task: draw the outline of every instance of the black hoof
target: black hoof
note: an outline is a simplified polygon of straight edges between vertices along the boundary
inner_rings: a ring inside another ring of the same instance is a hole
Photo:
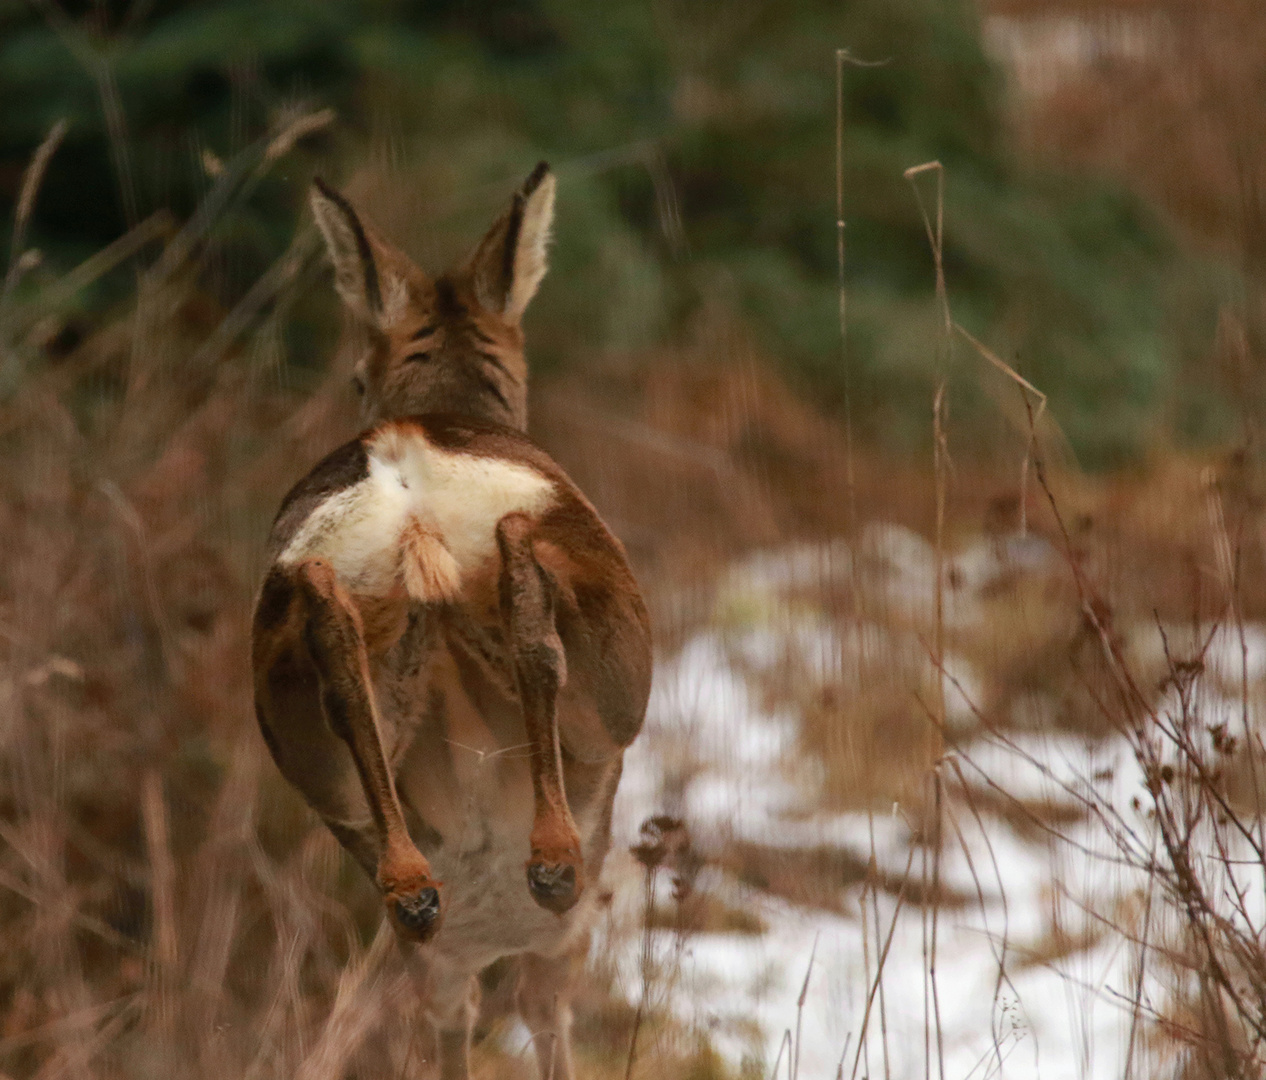
[[[417,936],[424,937],[436,924],[440,911],[440,897],[437,889],[432,886],[423,889],[415,896],[398,899],[395,905],[395,913],[397,920],[402,928]]]
[[[570,865],[548,866],[540,863],[528,865],[527,875],[530,892],[537,903],[549,910],[560,913],[570,908],[578,898],[576,868]]]

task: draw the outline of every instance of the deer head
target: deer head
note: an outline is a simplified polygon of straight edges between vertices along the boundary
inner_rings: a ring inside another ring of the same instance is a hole
[[[335,270],[335,285],[348,313],[348,331],[358,355],[353,380],[361,396],[366,421],[429,413],[453,413],[492,420],[522,430],[526,428],[526,365],[521,319],[546,270],[556,182],[544,161],[536,167],[462,267],[433,278],[367,224],[344,197],[317,178],[311,193],[311,205]]]

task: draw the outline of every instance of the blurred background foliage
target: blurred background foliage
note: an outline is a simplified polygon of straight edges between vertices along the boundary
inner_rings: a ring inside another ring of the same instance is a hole
[[[838,416],[847,401],[860,436],[894,449],[924,445],[942,349],[929,241],[904,169],[937,158],[945,168],[945,270],[955,318],[1051,396],[1052,411],[1085,465],[1118,464],[1173,436],[1203,439],[1226,434],[1232,413],[1215,380],[1200,377],[1223,300],[1237,288],[1233,271],[1186,255],[1166,227],[1126,186],[1015,158],[1007,132],[1008,89],[983,48],[979,16],[971,0],[610,0],[599,5],[543,0],[325,0],[0,1],[0,197],[14,202],[30,154],[60,117],[71,124],[43,185],[27,238],[45,257],[24,286],[36,290],[162,206],[187,218],[223,166],[289,112],[331,106],[339,119],[286,159],[220,229],[204,289],[228,304],[285,250],[303,218],[304,192],[314,170],[347,185],[386,230],[430,267],[461,252],[520,176],[542,157],[553,162],[562,184],[553,277],[528,319],[536,371],[582,371],[604,357],[645,355],[707,333],[719,318],[739,322],[794,386]],[[958,440],[987,442],[997,410],[980,403],[1015,388],[981,382],[982,360],[960,341],[948,359]],[[838,331],[835,138],[836,48],[847,48],[842,97],[849,340],[843,356]],[[330,304],[312,298],[296,306],[288,363],[317,368],[329,357]],[[120,301],[135,283],[125,268],[79,299],[87,314]],[[924,200],[935,213],[935,175],[922,176]],[[390,175],[393,197],[357,176]]]

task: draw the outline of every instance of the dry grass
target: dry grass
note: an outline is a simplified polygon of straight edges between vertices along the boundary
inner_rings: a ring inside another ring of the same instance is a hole
[[[290,299],[315,281],[303,241],[231,312],[216,307],[198,287],[204,239],[161,220],[143,223],[111,253],[17,305],[24,253],[15,250],[0,312],[0,541],[7,556],[0,568],[0,1073],[13,1077],[290,1076],[305,1078],[426,1075],[432,1047],[369,885],[276,774],[253,727],[247,666],[247,618],[267,521],[287,485],[355,426],[341,361],[303,385],[285,386],[277,343]],[[798,717],[798,750],[821,765],[820,800],[828,810],[904,809],[927,870],[881,871],[855,852],[827,845],[791,851],[735,839],[705,853],[715,871],[800,906],[863,917],[866,927],[868,1008],[883,1023],[882,968],[897,914],[880,916],[877,894],[926,910],[934,957],[937,910],[973,901],[935,878],[948,802],[1032,836],[1123,807],[1020,800],[928,780],[948,736],[938,658],[956,653],[986,675],[973,726],[1010,733],[1032,721],[1095,739],[1125,731],[1148,774],[1165,854],[1142,865],[1169,906],[1167,921],[1114,912],[1173,990],[1145,1019],[1140,1045],[1182,1060],[1185,1076],[1249,1076],[1263,1038],[1261,925],[1224,904],[1232,852],[1259,828],[1266,763],[1251,731],[1214,733],[1189,695],[1167,714],[1163,695],[1193,683],[1195,656],[1158,653],[1140,627],[1252,621],[1266,615],[1259,470],[1251,458],[1161,459],[1128,477],[1043,476],[1050,498],[1018,466],[1033,445],[1022,431],[1004,464],[937,458],[940,467],[870,456],[776,380],[737,327],[711,316],[688,349],[610,364],[587,378],[544,387],[534,401],[534,432],[592,497],[628,545],[651,599],[665,655],[703,627],[737,635],[751,599],[733,589],[732,566],[754,550],[842,536],[857,556],[846,579],[809,582],[781,598],[793,614],[810,606],[835,626],[877,630],[870,647],[842,651],[834,678],[814,681],[795,650],[749,677],[768,705]],[[705,1035],[671,1018],[662,1001],[675,972],[645,969],[641,1006],[600,954],[578,995],[577,1056],[592,1077],[635,1075],[710,1080],[730,1074]],[[624,934],[762,933],[762,919],[700,886],[666,904],[648,887],[640,924]],[[979,615],[955,622],[956,598],[975,589],[955,560],[974,541],[1012,538],[1021,527],[1060,555],[1041,574],[1001,574],[976,599]],[[74,285],[145,250],[135,301],[68,347],[62,334]],[[532,1075],[493,972],[488,981],[476,1065],[489,1080]],[[912,606],[888,587],[895,556],[869,524],[902,525],[929,542],[937,587]],[[1047,964],[1100,939],[1056,924],[1028,957]],[[1217,859],[1193,862],[1193,849],[1212,843]],[[1138,834],[1119,832],[1133,858]]]
[[[1201,241],[1236,252],[1257,245],[1261,207],[1254,193],[1266,167],[1261,151],[1262,118],[1258,102],[1260,73],[1257,63],[1266,29],[1260,6],[1249,0],[992,0],[987,9],[1027,29],[1035,56],[1020,56],[1020,134],[1031,149],[1042,155],[1110,169],[1161,205]],[[1083,53],[1069,48],[1069,31],[1081,26]],[[1044,61],[1048,69],[1027,80],[1024,71]],[[1063,49],[1054,45],[1054,30],[1064,29]]]
[[[1097,583],[1074,564],[1071,571],[1107,667],[1100,689],[1103,708],[1127,743],[1143,777],[1146,794],[1132,799],[1135,811],[1149,803],[1143,819],[1088,786],[1088,809],[1104,822],[1122,862],[1142,872],[1149,886],[1148,918],[1141,927],[1129,920],[1123,927],[1140,945],[1135,1016],[1156,1014],[1161,1030],[1178,1050],[1184,1076],[1257,1077],[1266,1059],[1266,915],[1258,899],[1266,893],[1266,748],[1259,724],[1254,721],[1235,556],[1220,512],[1211,519],[1208,539],[1222,557],[1213,563],[1222,570],[1215,589],[1221,602],[1219,623],[1241,639],[1239,716],[1216,721],[1211,717],[1205,672],[1213,631],[1185,651],[1161,629],[1166,675],[1159,684],[1150,683],[1123,647]],[[1144,1003],[1141,988],[1149,958],[1172,986],[1165,1004]],[[1227,763],[1237,758],[1237,775],[1249,782],[1234,803],[1229,796]],[[1215,492],[1210,502],[1219,510],[1222,503]]]

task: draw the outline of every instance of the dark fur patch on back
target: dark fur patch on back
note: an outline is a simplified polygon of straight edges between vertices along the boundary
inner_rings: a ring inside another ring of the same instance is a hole
[[[278,512],[278,521],[284,516],[292,505],[307,496],[318,494],[323,496],[353,485],[368,477],[368,454],[362,438],[358,437],[327,454],[308,474],[287,493]]]
[[[320,461],[309,474],[297,483],[283,499],[273,526],[270,545],[271,558],[275,558],[314,509],[332,494],[352,486],[365,479],[369,474],[368,454],[361,436],[333,451]]]

